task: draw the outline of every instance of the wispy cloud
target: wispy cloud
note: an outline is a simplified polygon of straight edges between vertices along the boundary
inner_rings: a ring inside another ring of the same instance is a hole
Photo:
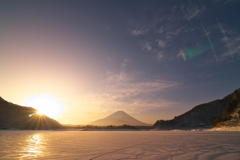
[[[223,56],[232,56],[236,54],[240,54],[240,36],[236,33],[233,32],[229,30],[226,30],[223,26],[218,20],[217,22],[217,26],[220,31],[222,35],[222,37],[221,41],[223,42],[224,46],[225,47],[227,51],[223,53]]]
[[[144,42],[142,45],[142,48],[145,52],[150,53],[154,56],[155,56],[157,60],[162,60],[165,56],[165,52],[164,50],[167,46],[167,42],[162,40],[158,40],[160,39],[156,40],[156,42],[152,43],[148,42]]]
[[[158,60],[162,60],[164,56],[164,52],[163,51],[159,51],[157,54],[157,56]]]
[[[115,72],[107,72],[105,76],[105,80],[101,83],[101,87],[93,91],[84,94],[81,101],[86,102],[81,105],[89,106],[93,106],[99,110],[99,112],[103,112],[110,113],[116,110],[123,110],[131,112],[136,113],[142,112],[143,113],[150,109],[157,108],[166,108],[178,104],[177,102],[163,98],[161,95],[167,90],[179,86],[179,83],[171,81],[165,81],[158,78],[140,78],[137,73],[130,73],[123,70],[119,72],[113,71]]]
[[[132,31],[131,29],[131,33],[130,31],[131,35],[136,36],[138,36],[146,34],[148,31],[147,29],[133,29]]]
[[[191,7],[187,7],[184,9],[185,13],[184,18],[188,20],[192,20],[194,18],[198,16],[206,10],[206,8],[204,7],[200,7],[194,6],[196,7],[193,6]]]
[[[115,100],[126,99],[130,97],[135,97],[142,94],[146,95],[157,92],[161,92],[168,88],[176,87],[179,83],[169,81],[159,80],[144,80],[139,81],[135,76],[125,72],[122,72],[118,73],[108,73],[107,77],[106,78],[106,87],[104,88],[104,92],[105,96],[110,97]]]
[[[153,48],[151,44],[149,43],[151,42],[144,42],[142,46],[142,49],[145,51],[151,51]]]
[[[226,37],[225,36],[222,40],[224,44],[224,45],[227,49],[226,53],[225,51],[223,55],[224,56],[232,56],[238,54],[240,54],[240,36],[238,37],[230,38]]]
[[[167,46],[167,42],[163,40],[159,39],[156,40],[156,41],[159,47],[164,48]]]
[[[183,59],[183,60],[187,60],[186,59],[185,53],[183,49],[180,49],[178,53],[177,52],[177,57],[179,57]]]
[[[165,12],[164,14],[159,12],[156,12],[148,22],[144,20],[142,24],[142,27],[136,27],[136,29],[131,30],[130,35],[138,36],[142,36],[137,39],[140,43],[139,43],[142,50],[148,53],[151,53],[151,55],[155,55],[157,61],[158,60],[162,60],[163,58],[172,59],[172,54],[165,54],[168,52],[177,47],[177,45],[172,46],[178,38],[182,35],[182,33],[192,32],[193,28],[190,28],[186,25],[182,25],[181,22],[186,24],[186,21],[190,20],[201,14],[201,13],[205,11],[205,7],[200,7],[193,5],[190,6],[185,4],[183,5],[177,5],[173,7],[172,8],[169,12]],[[139,26],[139,22],[134,25]],[[147,22],[147,28],[146,26],[145,22],[146,24]]]

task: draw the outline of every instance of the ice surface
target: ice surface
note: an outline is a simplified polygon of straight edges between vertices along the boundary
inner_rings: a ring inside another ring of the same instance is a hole
[[[49,160],[47,159],[68,160],[133,160],[137,159],[142,160],[222,160],[240,160],[240,132],[229,132],[185,131],[0,131],[0,160],[29,159],[36,159]]]

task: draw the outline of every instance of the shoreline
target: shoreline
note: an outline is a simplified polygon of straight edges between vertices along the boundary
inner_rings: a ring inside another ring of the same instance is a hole
[[[0,131],[135,131],[133,132],[142,131],[171,131],[175,132],[179,131],[183,131],[200,132],[198,131],[207,132],[216,132],[220,131],[229,132],[235,131],[233,132],[240,132],[240,126],[235,126],[237,127],[218,127],[206,129],[202,128],[196,129],[168,129],[170,130],[164,129],[103,129],[95,128],[97,129],[92,128],[88,129],[84,128],[85,129],[44,129],[35,129],[37,130],[29,129],[0,129]]]

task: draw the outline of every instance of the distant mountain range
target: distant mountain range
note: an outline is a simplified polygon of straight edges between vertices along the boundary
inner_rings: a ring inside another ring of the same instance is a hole
[[[240,124],[240,89],[237,89],[231,94],[227,96],[222,99],[213,101],[208,103],[198,105],[189,111],[183,114],[178,116],[171,120],[159,120],[155,123],[153,127],[155,128],[162,129],[177,129],[204,128],[211,128],[217,126],[239,126]]]
[[[206,128],[210,128],[218,126],[240,126],[240,89],[237,90],[222,99],[216,100],[211,102],[198,105],[189,111],[170,120],[159,120],[151,127],[157,129],[183,129]],[[0,97],[0,129],[55,129],[62,128],[62,125],[55,120],[43,115],[41,116],[37,115],[35,109],[30,107],[26,107],[14,104],[7,101]],[[123,111],[118,111],[102,119],[97,120],[91,123],[91,125],[100,126],[120,126],[124,125],[135,126],[147,126],[148,124],[142,122],[136,119]]]
[[[136,126],[147,126],[147,124],[140,121],[131,116],[125,112],[123,111],[118,111],[102,119],[97,120],[91,123],[91,125],[102,126],[110,126],[108,125],[117,126],[125,125]]]
[[[55,129],[63,127],[57,121],[50,118],[46,116],[42,115],[41,116],[36,114],[36,110],[30,107],[25,107],[8,102],[2,98],[0,96],[0,129]]]

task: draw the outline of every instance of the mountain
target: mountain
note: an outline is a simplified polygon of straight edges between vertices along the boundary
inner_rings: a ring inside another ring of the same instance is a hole
[[[123,111],[118,111],[102,119],[97,120],[91,123],[91,125],[103,126],[107,126],[111,125],[116,126],[124,125],[137,126],[144,126],[148,125],[136,119],[125,112]]]
[[[207,103],[198,105],[189,111],[183,114],[178,116],[171,120],[158,120],[154,125],[155,128],[162,129],[176,129],[203,128],[210,128],[216,126],[235,126],[240,125],[240,89],[238,89],[234,91],[234,92],[227,96],[222,99],[217,100]]]
[[[25,107],[11,103],[7,101],[0,97],[0,129],[54,129],[61,128],[61,125],[57,121],[50,118],[46,116],[42,115],[41,116],[36,114],[36,110],[30,107]]]

